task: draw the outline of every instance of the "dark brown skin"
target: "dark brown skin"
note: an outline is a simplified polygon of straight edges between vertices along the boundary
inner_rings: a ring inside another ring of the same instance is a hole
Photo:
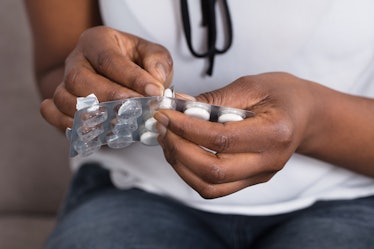
[[[294,152],[309,156],[370,176],[374,177],[374,100],[341,93],[287,73],[273,72],[264,74],[245,76],[222,88],[196,97],[200,101],[212,104],[235,107],[255,111],[257,116],[242,121],[220,124],[194,119],[172,110],[161,110],[155,113],[160,134],[159,140],[167,160],[175,170],[189,185],[206,198],[214,198],[230,194],[246,187],[267,181],[282,168]],[[35,68],[41,94],[44,100],[41,105],[41,112],[48,122],[62,130],[71,127],[77,97],[95,93],[101,102],[137,96],[159,95],[171,82],[173,71],[172,59],[168,51],[162,46],[129,34],[102,27],[96,2],[89,0],[25,0],[33,30],[35,45]],[[214,150],[217,154],[206,151],[201,146]]]

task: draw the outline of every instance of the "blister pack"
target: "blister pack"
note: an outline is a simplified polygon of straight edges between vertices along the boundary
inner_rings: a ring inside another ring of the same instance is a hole
[[[73,157],[77,155],[87,156],[96,152],[104,145],[114,149],[119,149],[124,148],[135,142],[140,142],[148,146],[158,145],[157,139],[158,135],[156,128],[156,121],[153,117],[153,113],[159,109],[172,109],[184,113],[189,116],[213,122],[218,122],[223,123],[231,121],[239,121],[254,115],[254,113],[249,111],[233,108],[211,105],[205,103],[175,98],[173,93],[170,89],[166,89],[163,96],[132,98],[121,100],[100,103],[93,98],[83,99],[83,106],[76,105],[78,110],[75,114],[72,128],[68,129],[66,135],[70,142],[70,156]]]

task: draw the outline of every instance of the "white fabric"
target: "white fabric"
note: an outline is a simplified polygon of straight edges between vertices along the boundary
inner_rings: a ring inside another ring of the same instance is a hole
[[[193,95],[218,88],[231,82],[240,76],[273,71],[285,71],[328,86],[340,91],[374,97],[374,1],[370,0],[285,0],[281,1],[273,0],[232,0],[228,1],[232,17],[234,30],[234,44],[227,54],[216,56],[213,77],[204,76],[207,60],[194,58],[187,48],[181,24],[179,1],[173,0],[106,0],[101,2],[102,15],[106,25],[140,36],[151,41],[157,42],[167,47],[173,56],[175,68],[174,84],[178,92],[183,92]],[[295,154],[283,169],[268,182],[250,187],[228,196],[212,200],[205,200],[180,179],[164,159],[161,147],[147,147],[140,144],[135,144],[124,150],[104,150],[88,158],[78,158],[72,161],[75,168],[84,160],[99,160],[108,168],[112,170],[112,179],[119,188],[127,188],[135,186],[157,193],[171,196],[191,206],[214,212],[261,215],[282,213],[306,207],[317,200],[326,199],[355,198],[374,194],[374,180],[315,159]],[[198,0],[189,0],[194,47],[199,47],[203,42],[203,36],[198,28],[201,18]],[[221,46],[224,38],[219,28],[218,33]]]

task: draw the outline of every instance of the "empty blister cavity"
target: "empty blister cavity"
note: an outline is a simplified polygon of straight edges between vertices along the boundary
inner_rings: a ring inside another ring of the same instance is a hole
[[[91,108],[87,108],[86,112],[83,112],[80,117],[80,118],[85,126],[87,126],[92,127],[102,123],[105,122],[108,117],[108,113],[106,108],[104,107],[94,106],[98,108],[95,108],[93,111]]]
[[[246,114],[244,110],[235,109],[229,108],[222,108],[219,113],[218,120],[219,123],[223,123],[235,121],[243,121],[246,116]]]
[[[108,147],[115,149],[119,149],[124,148],[132,144],[134,141],[131,133],[121,133],[119,134],[111,134],[106,137],[106,140]]]
[[[120,122],[123,120],[131,119],[135,119],[141,116],[142,114],[142,106],[140,102],[138,100],[134,99],[128,99],[120,106],[117,112],[118,117],[118,121]]]
[[[88,156],[96,152],[100,149],[102,144],[101,143],[99,139],[93,139],[95,140],[88,141],[84,141],[78,140],[74,141],[73,146],[74,149],[79,155],[84,156]]]
[[[135,131],[139,128],[138,127],[137,119],[120,119],[119,122],[114,125],[112,129],[114,131],[112,132],[118,134],[121,133],[127,133]]]
[[[188,115],[188,116],[203,120],[209,120],[210,118],[210,113],[211,109],[210,105],[204,103],[196,102],[188,102],[185,107],[184,114]]]
[[[77,129],[77,133],[80,140],[87,142],[92,140],[104,133],[104,129],[102,125],[98,125],[94,127],[90,127],[86,126],[83,125]]]

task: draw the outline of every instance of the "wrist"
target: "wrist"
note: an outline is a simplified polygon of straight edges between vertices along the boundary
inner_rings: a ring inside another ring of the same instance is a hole
[[[328,134],[331,129],[333,125],[333,116],[334,110],[331,110],[336,107],[333,104],[336,93],[332,90],[319,84],[312,82],[307,82],[306,85],[308,93],[304,101],[306,108],[307,114],[305,122],[305,126],[301,141],[297,149],[297,152],[306,155],[314,155],[318,153],[324,143],[324,141],[327,137],[326,134]]]

